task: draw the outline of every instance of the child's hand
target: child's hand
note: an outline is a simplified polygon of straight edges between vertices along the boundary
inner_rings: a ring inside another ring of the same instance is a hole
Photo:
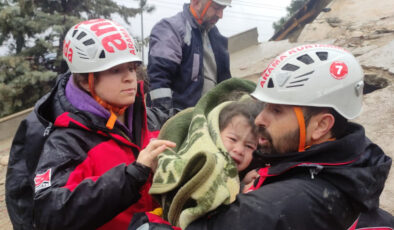
[[[257,169],[256,169],[249,171],[245,176],[242,181],[244,184],[248,184],[254,181],[255,179],[259,177],[259,173],[258,175]]]
[[[256,179],[260,176],[257,171],[257,169],[253,169],[255,170],[252,170],[247,173],[242,181],[243,182],[245,186],[243,188],[242,193],[246,193],[250,190],[249,189],[253,184],[255,179]]]
[[[161,153],[167,148],[174,148],[176,145],[176,143],[170,141],[164,140],[156,140],[158,139],[151,141],[146,147],[146,148],[141,151],[136,161],[139,163],[149,167],[153,169],[156,164],[157,158],[157,156]]]

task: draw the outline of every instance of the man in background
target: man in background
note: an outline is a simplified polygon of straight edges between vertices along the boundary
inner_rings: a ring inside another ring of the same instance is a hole
[[[231,77],[229,64],[228,41],[226,37],[222,36],[215,25],[219,19],[223,18],[223,11],[226,7],[231,5],[231,0],[191,0],[189,4],[184,4],[183,11],[171,17],[163,19],[154,26],[151,32],[150,39],[148,71],[148,76],[150,79],[150,91],[148,99],[150,106],[159,108],[165,111],[173,108],[182,109],[194,106],[203,94],[210,90],[218,83]]]

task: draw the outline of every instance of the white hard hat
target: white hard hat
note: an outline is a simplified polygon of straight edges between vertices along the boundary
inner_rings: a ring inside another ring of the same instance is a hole
[[[259,81],[255,90],[251,95],[259,100],[267,103],[319,107],[327,107],[332,108],[347,119],[352,119],[356,117],[361,113],[363,88],[364,84],[363,80],[364,76],[362,68],[354,56],[345,49],[331,45],[314,44],[296,47],[287,51],[277,57],[260,76]]]
[[[104,19],[94,19],[82,22],[72,27],[68,32],[65,37],[63,48],[63,57],[66,61],[71,72],[76,73],[87,73],[104,71],[114,66],[127,62],[142,61],[137,45],[125,28],[110,20]]]
[[[231,6],[231,1],[233,0],[214,0],[212,1],[220,5],[227,6]]]

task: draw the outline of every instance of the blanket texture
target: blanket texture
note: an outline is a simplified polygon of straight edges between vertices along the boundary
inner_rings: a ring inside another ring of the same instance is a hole
[[[242,79],[232,78],[222,82],[200,99],[196,106],[182,111],[167,121],[160,132],[159,138],[174,141],[177,145],[176,149],[166,151],[159,156],[158,167],[153,178],[153,182],[150,192],[160,203],[163,209],[163,217],[173,225],[185,228],[193,221],[223,204],[229,204],[235,200],[240,188],[238,172],[235,164],[225,149],[220,137],[219,126],[219,114],[222,108],[229,103],[228,95],[237,94],[250,94],[255,88],[255,83]]]

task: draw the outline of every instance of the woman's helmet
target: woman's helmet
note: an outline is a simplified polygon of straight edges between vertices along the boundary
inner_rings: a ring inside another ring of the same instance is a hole
[[[94,19],[82,22],[72,27],[65,36],[63,47],[63,57],[66,61],[71,72],[76,73],[88,73],[104,71],[112,67],[123,63],[136,61],[141,62],[142,60],[140,56],[137,44],[125,28],[110,20],[106,19]]]
[[[110,129],[113,128],[118,116],[124,113],[128,106],[118,107],[110,104],[103,100],[95,93],[94,84],[94,73],[103,71],[111,68],[117,65],[129,62],[142,62],[136,42],[134,40],[124,27],[110,20],[104,19],[94,19],[82,22],[72,27],[66,35],[63,46],[63,57],[66,61],[71,72],[74,73],[88,73],[89,89],[92,96],[100,105],[109,110],[110,114],[106,127]]]
[[[364,76],[362,68],[354,56],[345,49],[331,45],[313,44],[296,47],[289,50],[278,56],[262,73],[256,88],[252,95],[256,98],[264,102],[278,104],[319,107],[327,107],[332,108],[344,117],[351,120],[361,114],[363,90],[364,85],[363,80]]]

